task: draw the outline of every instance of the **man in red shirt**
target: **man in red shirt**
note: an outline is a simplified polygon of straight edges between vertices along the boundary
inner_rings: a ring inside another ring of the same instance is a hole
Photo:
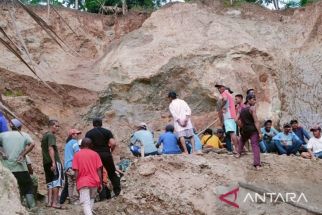
[[[93,215],[92,209],[93,210],[94,201],[98,191],[102,189],[101,185],[102,183],[102,163],[100,158],[98,154],[94,151],[90,149],[92,145],[92,141],[88,138],[84,138],[81,143],[81,150],[74,155],[73,164],[72,166],[75,172],[77,189],[80,194],[80,203],[82,204],[84,213],[86,215]]]

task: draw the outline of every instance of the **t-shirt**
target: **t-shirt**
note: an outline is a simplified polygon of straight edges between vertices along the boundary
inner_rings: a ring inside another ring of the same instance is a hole
[[[263,136],[263,140],[267,141],[271,141],[273,137],[279,133],[276,129],[272,127],[269,132],[265,129],[265,127],[263,127],[262,129],[261,127],[261,132]]]
[[[66,144],[65,148],[64,157],[64,168],[65,172],[68,168],[72,168],[72,163],[74,156],[74,154],[80,150],[78,143],[78,141],[74,139],[72,139]]]
[[[307,147],[308,149],[312,149],[313,153],[317,153],[322,151],[322,136],[319,138],[315,138],[314,136],[310,138],[308,142]]]
[[[221,143],[221,142],[217,136],[216,135],[212,135],[210,138],[210,135],[203,135],[202,139],[201,140],[202,144],[208,146],[210,146],[214,148],[220,148],[222,144]]]
[[[283,132],[281,132],[279,133],[273,137],[273,140],[278,140],[282,142],[286,142],[288,146],[293,144],[293,142],[297,142],[301,140],[292,132],[288,133],[288,135],[287,135]]]
[[[7,121],[4,116],[2,112],[0,110],[0,133],[5,132],[9,130],[8,127]]]
[[[162,153],[165,154],[176,154],[181,153],[181,151],[179,147],[177,137],[171,132],[165,132],[159,137],[158,144],[163,144],[163,148]]]
[[[43,164],[48,164],[52,163],[49,153],[49,147],[52,146],[54,150],[54,155],[55,161],[61,163],[59,156],[58,149],[56,143],[56,139],[55,135],[51,132],[49,131],[44,134],[42,140],[41,139],[41,144],[43,160]]]
[[[202,144],[200,138],[199,139],[198,135],[194,134],[193,138],[194,136],[195,146],[195,151],[201,151],[202,149]]]
[[[93,146],[93,150],[99,153],[100,152],[106,152],[110,153],[110,149],[108,145],[110,139],[113,138],[114,138],[112,133],[110,130],[100,127],[95,127],[86,133],[85,137],[90,138],[92,141]]]
[[[224,108],[223,115],[224,120],[229,119],[235,119],[236,117],[236,111],[234,103],[234,100],[232,96],[228,91],[229,90],[225,90],[221,95],[226,101],[226,102],[223,108]]]
[[[0,146],[4,148],[3,149],[6,155],[7,155],[7,159],[6,160],[2,160],[3,165],[8,168],[11,172],[19,172],[28,171],[27,164],[26,166],[26,161],[21,162],[17,162],[17,159],[26,146],[27,145],[32,143],[32,139],[31,138],[28,134],[24,132],[12,131],[7,131],[9,132],[4,132],[0,134]]]
[[[72,168],[75,170],[78,170],[78,176],[76,179],[77,189],[79,190],[84,187],[100,187],[101,185],[100,179],[96,169],[98,169],[102,167],[102,163],[100,158],[97,152],[94,151],[89,149],[82,149],[75,154],[74,157],[72,164]]]
[[[147,130],[140,130],[133,133],[135,134],[132,135],[130,140],[131,144],[138,145],[143,145],[144,149],[144,153],[146,154],[156,152],[157,150],[156,145],[155,147],[153,136],[151,132]]]
[[[174,127],[176,132],[184,131],[184,130],[193,128],[192,123],[190,118],[189,118],[186,126],[184,127],[183,127],[179,124],[177,120],[183,121],[184,120],[188,117],[186,116],[191,116],[191,110],[187,103],[183,100],[178,98],[173,100],[172,101],[169,106],[169,110],[174,120]]]

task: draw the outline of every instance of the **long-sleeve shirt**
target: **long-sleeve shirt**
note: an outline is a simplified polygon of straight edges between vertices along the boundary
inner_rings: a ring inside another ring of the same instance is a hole
[[[276,140],[286,143],[286,145],[291,145],[296,142],[301,141],[295,133],[291,132],[287,134],[283,133],[285,132],[281,132],[279,133],[273,137],[273,140]]]
[[[293,129],[293,131],[299,138],[303,143],[303,144],[307,143],[305,141],[305,138],[308,140],[311,138],[308,132],[302,127],[298,127],[297,129]]]
[[[174,120],[174,127],[176,132],[179,132],[187,129],[191,129],[193,128],[190,117],[191,117],[191,110],[187,103],[183,100],[177,98],[177,99],[172,100],[172,101],[169,106],[169,109]],[[179,119],[182,123],[185,119],[188,119],[187,125],[184,127],[181,126],[178,122]]]

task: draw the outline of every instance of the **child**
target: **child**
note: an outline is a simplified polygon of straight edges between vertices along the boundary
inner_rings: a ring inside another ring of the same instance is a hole
[[[92,141],[88,138],[84,138],[81,143],[81,150],[75,154],[73,161],[73,168],[75,172],[77,189],[80,194],[80,203],[82,204],[84,213],[86,215],[93,215],[92,211],[94,203],[94,200],[97,194],[97,191],[100,192],[102,188],[101,186],[102,182],[102,163],[100,158],[98,154],[94,151],[90,149],[92,145]]]

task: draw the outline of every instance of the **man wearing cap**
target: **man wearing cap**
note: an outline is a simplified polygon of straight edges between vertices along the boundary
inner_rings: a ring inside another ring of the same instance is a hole
[[[257,115],[256,107],[255,106],[256,102],[256,98],[255,95],[249,95],[246,97],[247,105],[244,109],[242,109],[239,115],[238,121],[241,128],[241,136],[239,140],[238,149],[238,151],[235,157],[240,157],[245,145],[246,141],[250,140],[252,148],[253,154],[253,165],[257,170],[259,169],[261,165],[260,158],[260,153],[259,140],[261,135],[260,132],[260,127]]]
[[[273,139],[275,145],[279,154],[281,155],[285,155],[296,154],[300,148],[302,144],[302,142],[298,137],[298,136],[291,131],[291,126],[289,123],[285,123],[283,126],[283,132],[281,132],[274,136]]]
[[[260,144],[260,146],[261,152],[265,153],[269,153],[277,151],[276,150],[276,148],[274,142],[272,141],[273,137],[279,133],[276,129],[272,127],[272,120],[266,120],[264,124],[264,127],[261,128],[261,133],[263,137],[259,144]]]
[[[65,175],[67,176],[68,186],[68,193],[70,200],[70,204],[75,204],[78,198],[76,186],[76,182],[75,173],[72,168],[72,164],[75,153],[79,151],[80,150],[78,142],[79,136],[82,132],[76,129],[70,129],[68,133],[69,138],[71,138],[67,143],[65,147],[64,156],[64,167]]]
[[[186,138],[191,140],[190,141],[192,146],[191,154],[195,152],[195,144],[193,126],[191,120],[191,110],[187,103],[184,100],[177,98],[177,94],[173,91],[168,93],[168,99],[171,101],[169,106],[169,110],[174,120],[174,127],[184,153],[188,155],[188,152],[185,141]]]
[[[130,146],[131,151],[135,156],[139,156],[143,157],[153,155],[157,155],[158,153],[156,146],[154,143],[153,135],[152,132],[147,129],[147,124],[143,122],[142,122],[137,125],[137,131],[133,133],[130,139],[130,143],[131,147]]]
[[[113,190],[116,197],[119,195],[121,191],[120,179],[115,172],[116,170],[113,158],[112,153],[115,148],[116,144],[116,142],[113,135],[111,131],[102,127],[102,119],[100,118],[94,118],[93,121],[93,126],[94,128],[87,132],[85,136],[86,137],[92,140],[93,150],[97,152],[99,155],[101,159],[102,163],[108,174],[108,178],[109,178],[113,186]]]
[[[304,152],[300,155],[304,158],[310,159],[314,159],[318,158],[322,159],[322,144],[321,127],[319,126],[315,126],[310,129],[310,130],[313,134],[313,135],[308,142],[307,146],[308,152]]]
[[[2,160],[3,165],[9,169],[13,174],[17,180],[21,196],[25,196],[26,198],[28,207],[31,208],[36,206],[34,197],[33,192],[33,185],[32,180],[28,171],[26,162],[25,157],[29,152],[31,152],[35,145],[32,140],[30,136],[26,133],[21,131],[22,123],[17,119],[13,119],[10,124],[11,124],[12,131],[5,132],[0,134],[0,145],[5,155]],[[4,211],[1,212],[5,213]]]
[[[236,120],[237,118],[235,106],[233,96],[231,95],[232,91],[229,92],[228,88],[222,85],[215,85],[216,89],[217,88],[221,95],[221,105],[219,113],[219,115],[221,115],[223,119],[223,123],[225,128],[226,133],[229,135],[234,146],[233,153],[237,153],[238,144],[237,133],[237,127]]]

